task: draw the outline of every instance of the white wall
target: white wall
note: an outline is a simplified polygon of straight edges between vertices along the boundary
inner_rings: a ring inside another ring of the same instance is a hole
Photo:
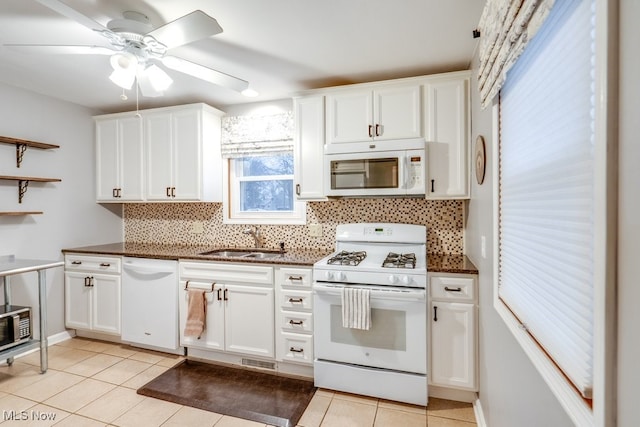
[[[620,0],[620,65],[619,158],[618,289],[618,412],[618,426],[624,427],[638,425],[638,386],[640,382],[640,334],[637,329],[640,324],[640,294],[638,262],[640,255],[640,151],[640,84],[637,80],[640,76],[640,59],[637,54],[640,37],[640,3],[636,0]]]
[[[0,84],[0,135],[59,145],[60,149],[50,150],[27,149],[21,167],[16,168],[16,146],[0,144],[0,175],[40,176],[63,179],[58,183],[30,183],[22,204],[18,203],[18,184],[14,181],[0,181],[0,211],[44,211],[43,215],[23,216],[0,216],[0,256],[12,254],[22,258],[63,260],[61,249],[65,248],[118,241],[122,240],[123,230],[120,206],[106,208],[95,203],[94,152],[94,126],[90,111],[82,107],[43,96],[21,89]],[[47,270],[48,336],[64,331],[64,301],[63,268]],[[10,279],[14,304],[37,306],[37,273],[27,273]]]

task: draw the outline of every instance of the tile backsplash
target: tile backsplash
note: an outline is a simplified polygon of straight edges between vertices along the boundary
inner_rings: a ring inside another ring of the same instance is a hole
[[[455,200],[435,201],[414,198],[404,199],[342,199],[307,203],[307,225],[260,225],[265,247],[277,248],[279,242],[284,241],[287,247],[334,250],[335,231],[338,224],[363,222],[406,223],[426,225],[428,253],[463,254],[463,202]],[[223,224],[223,203],[137,203],[124,205],[125,240],[129,242],[165,244],[227,246],[253,246],[253,238],[242,233],[248,226],[241,224]],[[308,224],[318,224],[322,226],[322,237],[309,236]]]

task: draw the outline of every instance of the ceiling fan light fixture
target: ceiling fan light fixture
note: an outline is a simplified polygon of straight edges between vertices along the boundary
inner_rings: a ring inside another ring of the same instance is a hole
[[[153,64],[143,70],[142,74],[146,76],[154,90],[158,92],[162,92],[169,88],[173,82],[170,76],[158,66]]]
[[[118,52],[114,54],[110,57],[110,63],[114,71],[123,70],[133,70],[134,74],[138,65],[138,61],[137,57],[133,54],[129,52],[123,51],[125,52]]]
[[[130,90],[131,89],[136,77],[135,69],[131,70],[121,70],[115,69],[112,73],[109,78],[110,80],[118,86],[124,89]]]

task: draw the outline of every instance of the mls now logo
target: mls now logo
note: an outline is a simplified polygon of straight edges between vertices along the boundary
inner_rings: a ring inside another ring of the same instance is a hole
[[[28,420],[43,421],[54,421],[57,414],[53,412],[44,412],[32,410],[33,411],[25,411],[3,410],[2,421],[24,421]]]

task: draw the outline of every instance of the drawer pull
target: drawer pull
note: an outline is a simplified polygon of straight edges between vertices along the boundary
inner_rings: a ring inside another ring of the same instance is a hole
[[[75,260],[77,261],[72,261],[71,264],[74,265],[81,265],[82,263],[83,262],[79,261]]]
[[[434,307],[434,316],[433,320],[437,322],[438,321],[437,316],[437,308],[439,307],[435,306]]]
[[[290,347],[290,351],[292,352],[299,353],[303,353],[304,351],[304,349],[300,348]]]
[[[288,280],[291,281],[303,281],[303,277],[301,276],[289,276]]]
[[[294,320],[292,319],[288,322],[292,325],[303,325],[304,322],[301,320]]]
[[[444,287],[445,291],[450,292],[460,292],[462,291],[461,287],[453,288],[451,288],[447,286]]]
[[[303,303],[303,298],[290,298],[288,299],[289,303]]]
[[[101,263],[100,266],[103,267],[110,267],[111,264],[109,263]]]

